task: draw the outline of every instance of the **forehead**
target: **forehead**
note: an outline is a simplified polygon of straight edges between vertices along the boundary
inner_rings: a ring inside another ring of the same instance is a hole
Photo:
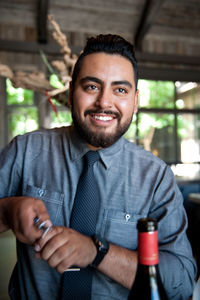
[[[86,76],[93,76],[101,79],[102,80],[128,80],[134,82],[134,75],[132,63],[126,58],[120,55],[114,54],[109,54],[101,52],[100,53],[96,53],[90,54],[84,57],[80,70],[78,77],[80,79]]]

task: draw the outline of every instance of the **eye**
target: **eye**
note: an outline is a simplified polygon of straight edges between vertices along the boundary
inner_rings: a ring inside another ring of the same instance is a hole
[[[99,88],[94,84],[89,84],[85,86],[84,89],[85,90],[96,90]]]
[[[129,92],[124,88],[121,87],[117,88],[115,90],[117,93],[124,94]]]

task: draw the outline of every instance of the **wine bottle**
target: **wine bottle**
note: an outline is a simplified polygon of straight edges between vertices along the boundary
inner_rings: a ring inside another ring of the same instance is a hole
[[[138,231],[138,265],[135,280],[129,294],[128,300],[168,300],[166,292],[163,286],[159,272],[158,265],[159,260],[158,253],[157,221],[151,218],[143,218],[138,221],[137,227]]]

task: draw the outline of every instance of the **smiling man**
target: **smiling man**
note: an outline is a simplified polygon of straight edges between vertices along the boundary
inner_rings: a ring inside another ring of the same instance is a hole
[[[192,293],[196,269],[191,250],[186,234],[187,220],[182,198],[170,169],[164,162],[123,137],[131,122],[133,114],[137,112],[138,100],[137,80],[138,75],[133,46],[121,37],[116,35],[101,35],[89,39],[74,68],[70,90],[70,101],[72,109],[73,126],[47,130],[41,130],[17,137],[0,153],[0,232],[12,229],[17,239],[18,260],[11,279],[9,291],[11,299],[32,300],[38,299],[101,300],[113,299],[118,300],[127,299],[129,291],[134,281],[137,265],[137,221],[143,217],[152,217],[158,221],[159,231],[159,266],[162,280],[170,300],[188,299]],[[84,168],[84,159],[88,153],[98,155],[98,160],[93,162],[93,166]],[[89,168],[91,183],[86,195],[84,191],[82,176],[88,176]],[[91,210],[98,200],[97,217],[93,218],[93,212],[83,208],[89,203]],[[86,225],[93,222],[93,234],[87,232]],[[81,225],[74,225],[74,220],[79,219],[76,214],[79,209]],[[77,198],[83,202],[81,208],[77,209]],[[74,282],[75,290],[68,296]]]
[[[136,90],[136,86],[134,78],[134,70],[130,61],[126,58],[122,56],[103,53],[90,54],[84,58],[81,69],[72,88],[72,96],[76,101],[71,100],[73,121],[76,128],[80,134],[88,143],[88,144],[97,148],[102,147],[108,147],[117,141],[127,130],[132,120],[133,113],[136,113],[138,102],[138,90]]]

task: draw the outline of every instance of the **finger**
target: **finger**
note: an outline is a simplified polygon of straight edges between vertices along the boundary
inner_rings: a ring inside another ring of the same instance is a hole
[[[80,269],[78,266],[77,262],[76,264],[76,252],[71,248],[67,248],[67,252],[65,248],[65,256],[62,257],[62,259],[59,259],[59,256],[57,252],[56,254],[58,255],[54,257],[54,254],[48,261],[49,265],[52,266],[56,267],[57,271],[60,273],[62,273],[66,271],[79,271]],[[62,250],[60,247],[59,251]]]
[[[69,246],[69,244],[70,243],[66,242],[63,244],[62,245],[62,240],[61,243],[58,245],[57,250],[55,247],[54,251],[47,260],[49,265],[52,267],[57,268],[58,272],[62,273],[63,272],[72,267],[75,263],[76,255],[76,251],[74,247]],[[50,254],[50,253],[51,252],[47,253]]]
[[[82,235],[73,231],[73,235],[70,235],[71,230],[67,230],[67,227],[63,234],[59,234],[53,237],[47,244],[42,252],[42,257],[43,257],[47,260],[49,265],[52,267],[56,267],[58,272],[62,273],[68,269],[75,265],[78,266],[83,266],[85,267],[91,261],[89,260],[88,262],[88,255],[83,253],[82,254],[82,249],[80,245],[80,238],[86,238],[90,240],[90,238],[82,236]],[[77,238],[77,234],[78,236],[79,234],[78,239]]]
[[[42,233],[42,237],[44,238],[45,236],[49,231],[49,229],[50,231],[52,227],[52,223],[49,219],[44,221],[37,217],[35,217],[33,221],[38,230]]]
[[[40,237],[36,242],[34,247],[36,252],[38,252],[42,250],[45,245],[46,245],[48,241],[54,237],[56,235],[62,231],[62,227],[54,226],[56,227],[52,226],[54,227],[50,227],[50,229],[41,236]]]
[[[50,266],[54,267],[59,263],[66,257],[69,255],[70,255],[70,249],[68,249],[68,242],[66,241],[58,235],[57,235],[50,239],[49,241],[42,250],[41,255],[43,259],[48,260],[48,262],[50,265]]]

